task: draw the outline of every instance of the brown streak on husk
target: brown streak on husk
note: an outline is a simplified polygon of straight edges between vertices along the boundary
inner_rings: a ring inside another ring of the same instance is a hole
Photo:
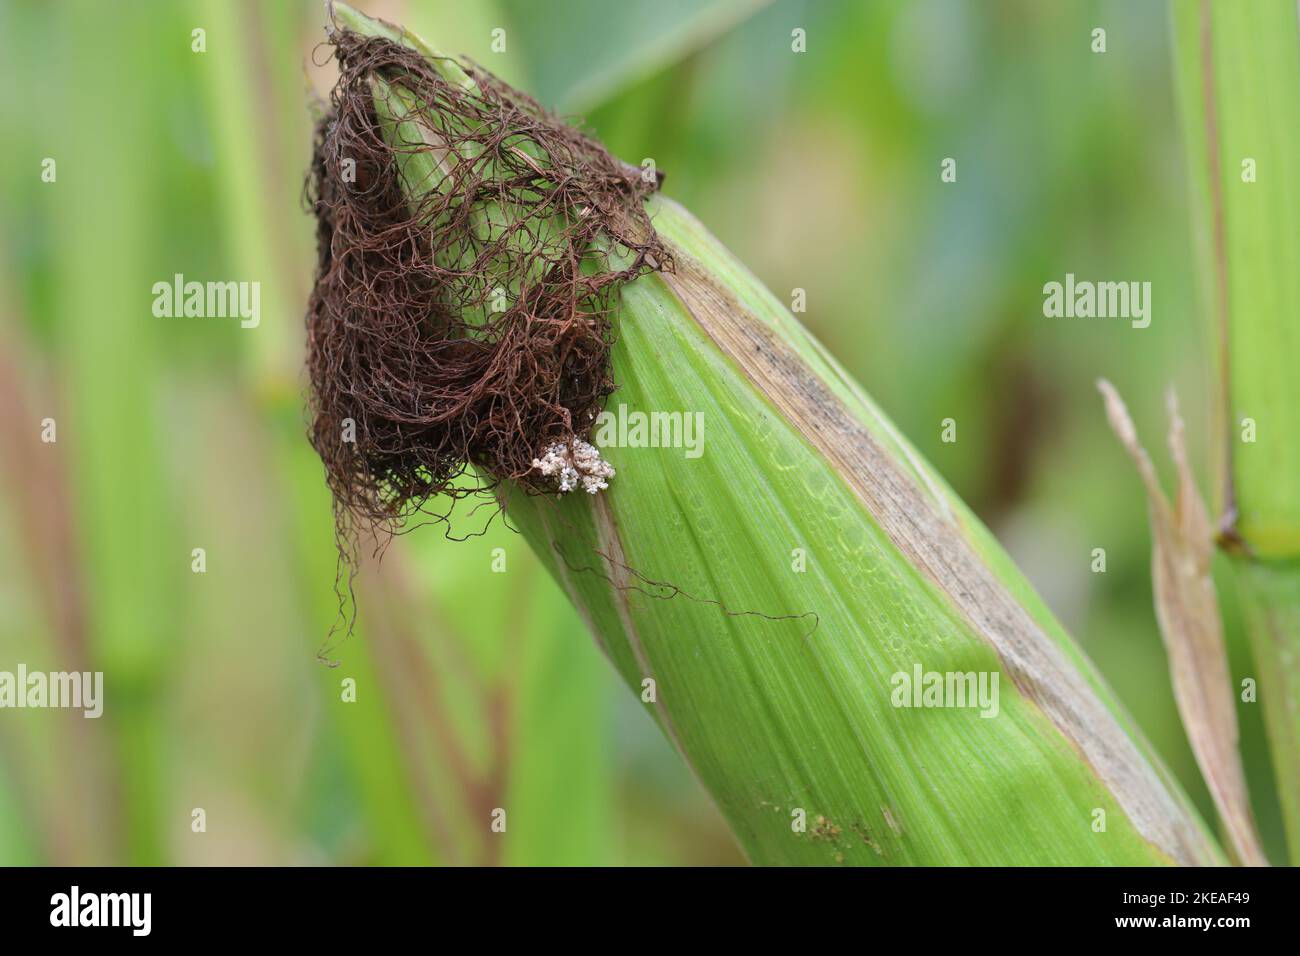
[[[831,463],[899,551],[932,582],[993,648],[1021,692],[1038,706],[1095,771],[1141,835],[1175,862],[1190,865],[1215,863],[1213,849],[1185,809],[1177,803],[1137,746],[1056,644],[988,568],[941,505],[909,476],[874,436],[773,330],[746,315],[747,309],[717,283],[684,250],[674,249],[675,273],[661,278],[673,289],[704,332],[801,433],[804,439]]]

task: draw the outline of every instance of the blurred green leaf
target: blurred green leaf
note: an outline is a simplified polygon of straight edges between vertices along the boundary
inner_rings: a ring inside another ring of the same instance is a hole
[[[547,106],[567,112],[585,112],[616,95],[623,88],[715,41],[771,0],[659,0],[654,4],[632,3],[611,4],[600,0],[569,0],[561,17],[554,7],[522,0],[502,0],[502,7],[514,29],[506,37],[524,46],[531,69],[531,93]],[[496,73],[498,56],[481,62]]]

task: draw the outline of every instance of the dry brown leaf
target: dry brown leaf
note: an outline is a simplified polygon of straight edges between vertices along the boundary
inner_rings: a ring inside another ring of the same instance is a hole
[[[1238,863],[1255,866],[1269,865],[1260,846],[1251,811],[1239,754],[1235,701],[1212,574],[1213,532],[1210,517],[1194,483],[1184,446],[1184,427],[1172,387],[1166,395],[1170,422],[1169,446],[1178,474],[1177,494],[1172,508],[1121,398],[1110,382],[1098,380],[1111,426],[1131,456],[1146,487],[1153,538],[1153,573],[1156,611],[1168,658],[1176,701],[1187,736],[1227,832],[1232,853]]]

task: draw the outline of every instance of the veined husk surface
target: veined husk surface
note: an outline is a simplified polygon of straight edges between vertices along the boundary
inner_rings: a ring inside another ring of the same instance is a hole
[[[1090,665],[986,529],[796,319],[697,221],[670,199],[650,200],[653,222],[675,257],[674,272],[640,277],[621,290],[611,411],[702,413],[702,454],[689,458],[682,448],[618,447],[601,449],[619,472],[605,493],[551,498],[510,494],[507,511],[584,614],[598,643],[711,793],[753,862],[892,865],[1217,864],[1223,857],[1189,803]],[[982,717],[976,707],[895,707],[893,676],[919,667],[925,672],[998,672],[997,716]]]

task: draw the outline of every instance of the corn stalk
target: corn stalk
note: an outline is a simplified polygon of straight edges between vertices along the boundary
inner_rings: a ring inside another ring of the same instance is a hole
[[[1180,0],[1172,6],[1179,89],[1187,145],[1203,299],[1217,364],[1213,390],[1215,502],[1221,516],[1219,542],[1232,557],[1250,635],[1292,863],[1300,863],[1300,588],[1300,404],[1300,381],[1294,367],[1300,348],[1300,231],[1300,25],[1294,0],[1261,0],[1251,4]]]
[[[620,291],[612,410],[623,416],[678,415],[705,423],[702,446],[603,448],[619,472],[607,493],[561,497],[508,495],[508,512],[585,617],[598,644],[710,792],[754,863],[937,864],[1216,864],[1224,857],[1187,800],[1095,671],[985,528],[786,308],[682,207],[655,197],[648,210],[675,259],[675,271],[638,278]],[[932,673],[955,689],[997,688],[978,705],[933,706],[921,687]],[[417,39],[336,5],[336,18],[348,28],[424,48]],[[401,149],[401,102],[386,98],[375,106]]]

